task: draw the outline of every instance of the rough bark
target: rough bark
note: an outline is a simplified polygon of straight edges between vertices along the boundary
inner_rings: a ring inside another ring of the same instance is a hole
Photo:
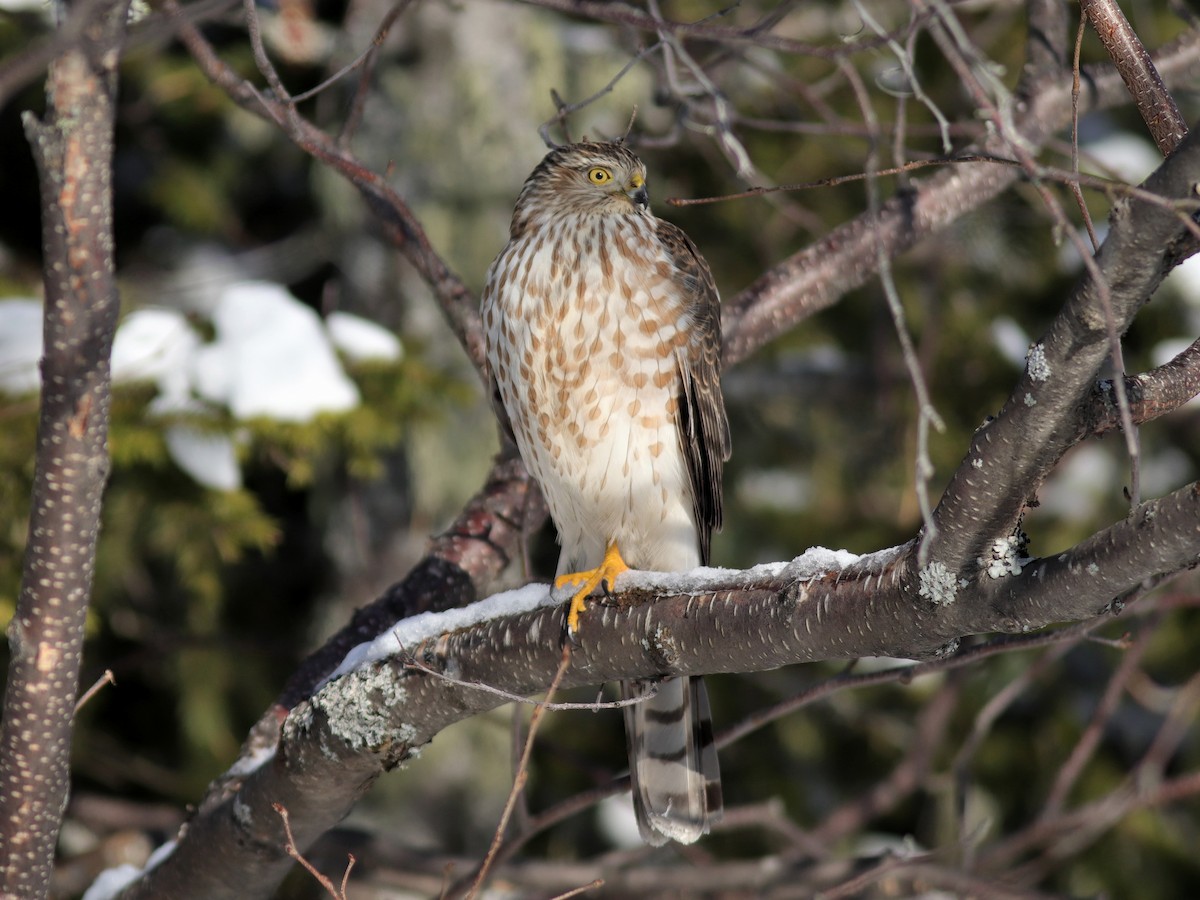
[[[25,126],[41,175],[45,300],[41,406],[28,538],[17,610],[7,632],[11,650],[0,749],[0,894],[36,898],[48,890],[56,841],[69,787],[68,761],[87,607],[90,593],[103,490],[108,471],[107,434],[110,393],[109,358],[118,309],[113,260],[111,181],[117,57],[124,32],[126,2],[107,3],[79,42],[52,63],[47,83],[49,106],[44,122],[27,115]]]
[[[631,677],[761,671],[801,662],[867,656],[936,657],[952,653],[963,635],[989,632],[1021,634],[1058,622],[1084,620],[1121,611],[1119,599],[1148,580],[1200,562],[1200,486],[1194,485],[1142,506],[1136,513],[1057,557],[1029,561],[1019,575],[982,580],[947,603],[921,596],[916,568],[916,542],[816,575],[734,573],[695,582],[684,592],[655,589],[649,582],[593,604],[585,614],[585,641],[575,650],[563,686],[572,687]],[[195,821],[173,855],[123,895],[128,898],[171,897],[240,898],[268,895],[291,863],[282,850],[282,829],[272,802],[288,807],[298,844],[304,845],[341,820],[380,774],[400,765],[446,726],[509,702],[508,698],[472,685],[477,682],[520,696],[542,692],[558,668],[564,605],[557,604],[521,614],[488,620],[413,649],[412,655],[369,664],[325,686],[286,715],[275,756],[247,775],[238,792]],[[215,854],[224,865],[210,866]]]

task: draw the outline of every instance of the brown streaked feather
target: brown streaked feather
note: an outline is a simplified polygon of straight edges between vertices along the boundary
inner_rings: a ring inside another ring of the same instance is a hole
[[[721,399],[719,301],[711,273],[694,245],[680,230],[650,214],[643,190],[645,168],[633,153],[619,144],[583,143],[553,149],[527,179],[514,210],[509,243],[490,268],[482,306],[490,364],[522,456],[544,491],[562,541],[558,572],[576,571],[598,564],[604,547],[614,541],[633,565],[682,571],[708,561],[711,535],[722,519],[721,478],[731,439]],[[722,799],[707,696],[699,678],[667,677],[654,696],[625,709],[635,803],[641,832],[649,844],[696,841],[721,814]],[[591,166],[611,167],[616,183],[599,187],[587,177]],[[611,379],[594,377],[605,365],[614,371]],[[659,490],[634,490],[640,483],[653,483]]]
[[[690,340],[678,355],[682,389],[679,424],[681,441],[687,461],[703,565],[709,563],[712,530],[719,530],[722,522],[722,484],[723,464],[731,455],[731,437],[720,385],[720,365],[721,345],[719,296],[709,267],[693,243],[681,229],[660,219],[657,234],[664,249],[672,259],[676,270],[675,283],[689,299]]]

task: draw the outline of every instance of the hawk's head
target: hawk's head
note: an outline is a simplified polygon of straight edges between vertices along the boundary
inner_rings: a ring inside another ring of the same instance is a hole
[[[614,142],[581,142],[560,146],[550,151],[527,179],[517,204],[517,212],[529,205],[550,215],[573,214],[642,214],[649,206],[645,166],[638,157],[623,144]]]

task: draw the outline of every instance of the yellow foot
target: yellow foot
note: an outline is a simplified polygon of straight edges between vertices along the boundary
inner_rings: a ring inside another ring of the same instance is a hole
[[[555,581],[555,587],[580,586],[571,601],[566,620],[568,637],[575,643],[579,630],[579,616],[585,605],[586,598],[598,587],[603,584],[608,588],[612,587],[617,577],[630,569],[622,558],[616,543],[609,543],[602,561],[598,567],[592,570],[561,575]]]

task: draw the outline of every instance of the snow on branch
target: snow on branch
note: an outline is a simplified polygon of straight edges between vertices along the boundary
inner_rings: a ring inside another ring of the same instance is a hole
[[[877,656],[931,658],[954,653],[962,636],[987,632],[1025,633],[1054,623],[1085,620],[1121,611],[1122,599],[1148,582],[1200,563],[1200,485],[1194,484],[1157,500],[1057,557],[1025,560],[1019,572],[957,584],[952,603],[938,603],[921,594],[915,542],[866,556],[815,549],[791,562],[747,570],[699,570],[681,575],[633,574],[618,580],[619,593],[593,600],[584,613],[581,645],[574,649],[563,687],[665,675],[763,671],[798,662]],[[397,624],[383,643],[349,653],[345,672],[289,711],[283,721],[277,752],[248,774],[220,805],[195,821],[171,857],[131,888],[126,897],[166,896],[187,880],[191,896],[197,871],[206,872],[205,897],[235,897],[253,893],[257,878],[266,890],[289,864],[273,803],[283,803],[290,811],[300,847],[341,820],[380,774],[401,765],[446,726],[506,703],[506,698],[482,685],[525,696],[543,692],[558,669],[565,602],[551,601],[546,586],[530,586],[457,610]],[[219,872],[203,865],[216,846],[232,856]],[[241,872],[236,884],[224,884],[222,871]]]

